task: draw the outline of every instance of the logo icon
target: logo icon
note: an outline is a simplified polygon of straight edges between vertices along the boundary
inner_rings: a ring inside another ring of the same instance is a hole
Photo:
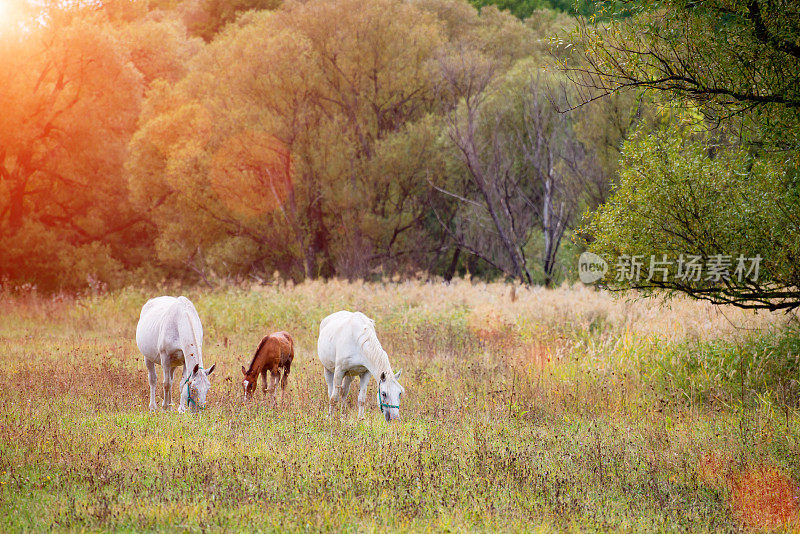
[[[583,284],[591,284],[598,281],[605,275],[608,270],[608,264],[603,258],[596,254],[589,252],[584,252],[579,256],[578,269],[579,278]]]

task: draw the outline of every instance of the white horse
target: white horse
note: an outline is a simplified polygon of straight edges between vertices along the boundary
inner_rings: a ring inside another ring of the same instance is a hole
[[[210,386],[209,376],[214,371],[215,365],[206,371],[203,367],[202,350],[203,332],[201,323],[194,305],[186,297],[161,296],[150,300],[143,306],[137,327],[136,336],[137,346],[144,356],[149,376],[150,394],[150,410],[156,410],[156,389],[157,381],[155,364],[162,366],[164,395],[163,408],[168,410],[171,405],[171,387],[174,371],[179,366],[183,366],[179,412],[184,412],[190,403],[192,413],[204,407]]]
[[[326,317],[320,324],[320,333],[318,341],[318,356],[324,368],[325,377],[328,387],[329,403],[329,414],[332,415],[335,403],[340,399],[344,405],[354,376],[359,376],[358,412],[359,417],[363,417],[367,388],[371,374],[378,377],[378,402],[387,421],[399,419],[400,397],[405,391],[398,381],[402,371],[393,373],[388,357],[377,338],[373,321],[360,312],[339,311]]]

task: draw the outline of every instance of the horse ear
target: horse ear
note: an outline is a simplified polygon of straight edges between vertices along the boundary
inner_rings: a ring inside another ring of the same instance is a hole
[[[395,379],[398,381],[402,373],[402,369],[395,373]]]
[[[212,374],[214,372],[216,364],[215,364],[211,366],[211,367],[207,372],[207,376]]]
[[[380,381],[383,382],[385,381],[386,376],[385,372],[382,372],[380,376]]]
[[[241,369],[244,376],[245,375],[247,374],[245,367],[242,365]]]
[[[196,364],[193,369],[192,374],[192,376],[196,375],[199,369],[199,364]]]

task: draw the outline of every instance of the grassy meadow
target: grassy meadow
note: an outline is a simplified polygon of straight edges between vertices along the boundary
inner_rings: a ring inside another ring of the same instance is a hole
[[[798,415],[800,340],[793,315],[748,312],[688,301],[622,300],[588,288],[531,289],[461,280],[450,284],[313,282],[184,292],[196,305],[205,329],[204,364],[218,364],[206,411],[197,416],[167,412],[149,413],[146,371],[134,338],[139,309],[154,292],[133,289],[82,298],[0,294],[0,531],[80,530],[279,531],[687,531],[792,530],[800,527],[800,419]],[[353,387],[349,409],[329,420],[325,384],[315,350],[319,320],[338,309],[359,309],[375,319],[378,334],[405,386],[401,424],[387,425],[376,408],[374,382],[369,392],[367,418],[357,419]],[[264,333],[285,328],[295,336],[296,350],[286,408],[276,410],[262,399],[243,405],[239,371]]]

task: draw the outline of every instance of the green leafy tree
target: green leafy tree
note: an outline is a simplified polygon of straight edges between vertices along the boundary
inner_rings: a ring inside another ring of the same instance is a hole
[[[448,259],[447,252],[453,247],[453,243],[445,229],[452,223],[457,211],[455,206],[437,194],[432,194],[431,183],[435,181],[443,187],[442,180],[453,179],[448,167],[452,165],[452,151],[441,141],[444,119],[439,113],[431,113],[414,122],[407,123],[401,130],[392,133],[376,143],[375,154],[366,170],[373,180],[368,203],[374,207],[363,227],[373,245],[374,260],[391,272],[402,271],[414,273],[420,270],[428,272],[443,272],[448,279],[453,276],[461,251],[457,243]],[[447,222],[443,227],[437,218]]]
[[[615,20],[603,25],[592,25],[590,20],[584,19],[578,33],[585,51],[583,64],[564,67],[577,84],[592,90],[583,97],[594,98],[629,88],[653,90],[699,111],[716,123],[736,123],[737,128],[746,129],[745,141],[796,152],[800,139],[800,7],[791,2],[764,0],[708,0],[693,2],[650,0],[641,3],[636,17]]]
[[[645,89],[667,104],[665,126],[650,136],[640,132],[624,149],[617,191],[586,227],[590,249],[605,255],[614,263],[635,256],[662,259],[664,254],[678,264],[675,271],[657,271],[668,276],[633,279],[626,276],[605,280],[611,287],[672,290],[713,301],[755,308],[793,308],[800,305],[796,259],[797,166],[800,153],[800,48],[800,26],[797,7],[792,3],[757,0],[712,0],[700,2],[643,2],[637,16],[596,27],[584,22],[579,31],[586,49],[584,63],[565,67],[569,75],[587,92],[582,95],[583,103],[628,89]],[[679,259],[695,255],[705,268],[722,257],[734,257],[733,274],[738,257],[763,257],[757,280],[735,276],[686,281],[678,276],[683,266]]]
[[[624,14],[628,14],[629,4],[634,3],[627,0],[469,0],[472,5],[480,9],[490,6],[506,11],[521,19],[526,19],[538,11],[544,10],[588,16],[596,16],[606,17],[615,12]]]
[[[591,249],[604,257],[612,266],[605,280],[609,287],[677,291],[717,303],[730,303],[741,307],[779,309],[796,307],[800,299],[800,266],[796,260],[800,251],[800,227],[796,209],[800,193],[797,170],[788,167],[785,158],[758,156],[743,147],[717,145],[712,151],[708,134],[684,117],[684,122],[670,121],[655,133],[639,132],[625,144],[618,183],[609,202],[598,210],[587,229],[594,238]]]

